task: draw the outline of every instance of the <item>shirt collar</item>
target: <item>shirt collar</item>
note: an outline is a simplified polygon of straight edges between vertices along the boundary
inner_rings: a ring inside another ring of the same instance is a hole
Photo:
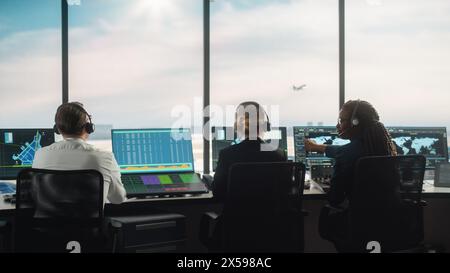
[[[65,138],[64,141],[70,141],[81,142],[85,142],[85,140],[81,138],[77,138],[79,137],[75,138],[69,137],[70,138]]]

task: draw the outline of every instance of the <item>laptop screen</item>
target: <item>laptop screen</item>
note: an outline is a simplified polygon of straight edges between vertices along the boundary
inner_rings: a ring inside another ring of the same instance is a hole
[[[168,128],[166,129],[116,129],[112,130],[112,146],[114,155],[120,168],[122,174],[135,173],[146,174],[165,173],[190,172],[194,171],[192,144],[190,129],[185,128],[181,129],[174,129]]]

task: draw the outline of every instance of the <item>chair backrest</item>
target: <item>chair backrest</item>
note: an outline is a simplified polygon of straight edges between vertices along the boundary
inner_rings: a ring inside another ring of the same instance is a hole
[[[44,246],[51,244],[42,245],[39,241],[43,238],[49,240],[57,238],[61,241],[82,240],[89,234],[97,233],[101,230],[103,222],[103,176],[98,170],[74,170],[68,171],[37,169],[30,168],[21,171],[17,178],[15,239],[16,243],[16,251],[46,251]],[[58,249],[49,249],[50,252],[58,251]],[[59,250],[64,251],[65,247]],[[29,248],[31,244],[35,245]]]
[[[282,162],[270,162],[266,163],[237,163],[231,166],[229,174],[227,194],[222,215],[223,219],[222,243],[224,251],[241,252],[295,252],[303,250],[303,219],[301,214],[305,172],[305,167],[302,163]]]
[[[393,251],[413,247],[423,240],[423,219],[421,201],[422,190],[426,159],[421,155],[412,155],[410,156],[386,156],[364,157],[359,159],[356,165],[355,176],[349,213],[349,232],[351,245],[354,251],[364,251],[368,242],[373,241],[379,242],[383,251]]]

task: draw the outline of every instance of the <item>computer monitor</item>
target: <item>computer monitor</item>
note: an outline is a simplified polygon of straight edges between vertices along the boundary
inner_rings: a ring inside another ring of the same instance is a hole
[[[420,154],[426,156],[426,169],[434,169],[436,165],[442,162],[448,162],[448,149],[446,127],[387,127],[396,147],[398,155],[411,155]]]
[[[44,128],[40,129],[0,129],[0,179],[7,180],[15,179],[20,170],[31,167],[33,162],[36,151],[43,147],[50,145],[55,142],[54,130],[51,128]]]
[[[116,129],[112,130],[112,149],[122,174],[135,173],[145,174],[175,172],[194,172],[194,164],[191,135],[190,130],[186,128],[180,129],[162,128],[164,129]]]
[[[120,130],[112,130],[112,140],[113,152],[118,162],[122,175],[122,181],[126,190],[128,197],[139,197],[194,194],[206,193],[208,190],[197,173],[194,172],[194,165],[191,135],[189,129],[124,129]]]
[[[218,127],[214,126],[216,127],[211,127],[212,137],[212,157],[213,171],[217,170],[216,169],[220,151],[225,148],[231,145],[234,145],[237,137],[233,127]],[[287,155],[287,127],[274,127],[269,131],[264,133],[264,140],[274,145],[272,149],[280,149],[284,151],[285,155]]]
[[[294,126],[293,129],[294,139],[295,161],[303,163],[309,168],[314,165],[333,165],[334,160],[325,156],[325,154],[313,152],[306,152],[305,150],[304,143],[305,137],[312,140],[319,144],[336,145],[344,145],[349,143],[350,141],[339,138],[336,127],[334,126]]]

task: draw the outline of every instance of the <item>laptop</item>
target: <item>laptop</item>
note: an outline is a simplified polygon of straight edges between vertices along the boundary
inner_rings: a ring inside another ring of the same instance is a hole
[[[200,175],[194,172],[194,164],[191,133],[190,129],[184,128],[179,129],[163,128],[158,129],[114,129],[111,131],[112,137],[112,149],[119,166],[123,183],[128,197],[173,196],[191,194],[200,194],[209,192],[206,186],[202,181]]]

